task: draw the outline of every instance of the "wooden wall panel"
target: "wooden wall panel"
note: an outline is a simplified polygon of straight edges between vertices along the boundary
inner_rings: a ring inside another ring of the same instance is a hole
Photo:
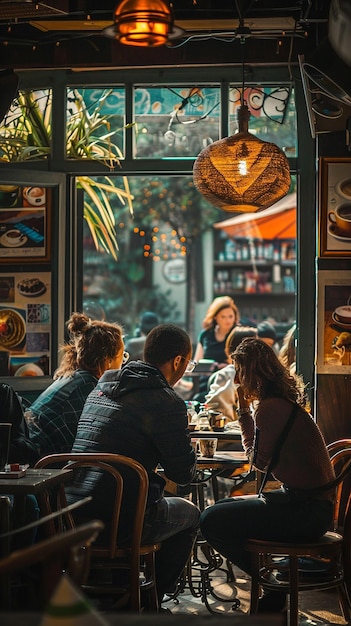
[[[317,376],[317,387],[318,391],[317,395],[315,417],[327,443],[346,437],[351,438],[351,376],[339,374],[321,374]]]

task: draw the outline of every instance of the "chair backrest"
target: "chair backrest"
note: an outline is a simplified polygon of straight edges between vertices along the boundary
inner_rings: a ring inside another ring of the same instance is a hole
[[[123,494],[123,468],[129,468],[134,472],[138,482],[138,492],[136,496],[135,510],[131,532],[131,540],[130,544],[133,554],[131,558],[135,563],[139,562],[141,539],[149,485],[148,475],[144,467],[136,460],[123,455],[108,453],[70,453],[68,454],[55,454],[47,456],[39,460],[35,467],[39,468],[50,466],[68,467],[72,470],[86,468],[98,469],[109,474],[114,482],[114,496],[113,509],[108,546],[94,548],[95,552],[99,551],[101,556],[104,548],[106,557],[113,559],[118,549],[118,530]],[[74,526],[74,519],[70,515],[69,524]]]
[[[51,537],[23,549],[17,550],[0,560],[0,576],[10,574],[14,572],[23,573],[31,566],[40,564],[39,583],[39,590],[32,573],[29,580],[34,587],[33,592],[36,596],[35,608],[43,608],[50,598],[63,573],[67,572],[77,586],[83,585],[86,581],[89,571],[91,546],[104,526],[100,520],[93,520],[88,523],[65,532],[55,537]]]
[[[331,461],[334,468],[335,474],[339,482],[336,488],[336,492],[334,510],[334,530],[341,530],[344,534],[345,530],[345,523],[350,520],[351,522],[350,499],[351,460],[351,440],[343,440],[346,447],[342,447],[341,440],[335,443],[328,449],[331,453]],[[346,444],[349,441],[350,445]]]
[[[345,449],[346,448],[351,447],[351,439],[349,438],[344,438],[337,440],[328,444],[327,447],[330,456],[332,456],[339,450]]]

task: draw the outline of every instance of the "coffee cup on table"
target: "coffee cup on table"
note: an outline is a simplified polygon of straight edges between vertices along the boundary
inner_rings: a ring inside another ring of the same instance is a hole
[[[202,456],[207,457],[213,457],[216,452],[217,448],[218,438],[214,438],[213,437],[209,438],[202,438],[198,440],[201,457]]]
[[[343,204],[339,206],[334,210],[328,213],[328,218],[331,223],[341,235],[351,238],[351,204]]]

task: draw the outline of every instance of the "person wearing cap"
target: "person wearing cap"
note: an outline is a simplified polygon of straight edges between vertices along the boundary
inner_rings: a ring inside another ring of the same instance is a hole
[[[126,349],[130,356],[130,360],[140,360],[143,358],[143,354],[146,337],[151,330],[159,324],[159,320],[156,314],[150,311],[145,311],[141,316],[140,321],[139,328],[136,336],[129,339],[126,343]]]
[[[277,336],[276,331],[273,325],[269,321],[265,320],[258,324],[257,329],[257,333],[258,337],[271,347],[272,347],[276,354],[278,353],[279,347],[277,340]]]

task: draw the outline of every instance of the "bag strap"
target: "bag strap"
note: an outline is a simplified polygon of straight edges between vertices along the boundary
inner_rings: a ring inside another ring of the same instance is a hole
[[[266,484],[269,475],[272,469],[277,465],[279,458],[281,449],[284,442],[288,434],[295,419],[299,406],[295,403],[293,406],[291,413],[288,420],[285,425],[277,441],[271,457],[271,459],[261,483],[258,493],[258,496],[260,496]]]

